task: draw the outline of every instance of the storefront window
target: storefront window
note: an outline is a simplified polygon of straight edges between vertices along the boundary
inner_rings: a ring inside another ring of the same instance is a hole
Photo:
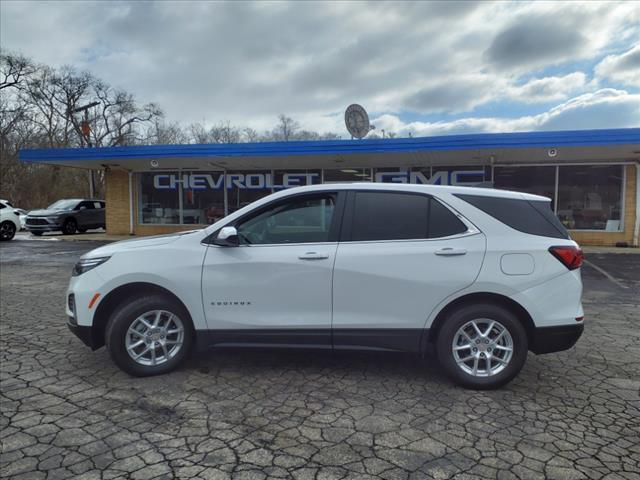
[[[479,186],[493,184],[495,188],[512,190],[542,195],[550,198],[558,216],[567,229],[617,231],[623,230],[622,215],[623,165],[587,165],[583,166],[495,166],[492,180],[490,166],[467,166],[408,168],[349,168],[321,170],[231,171],[226,173],[221,171],[157,171],[138,174],[138,222],[142,224],[212,224],[232,212],[276,191],[297,186],[325,183],[370,182]]]
[[[447,185],[478,186],[491,181],[491,167],[473,166],[462,166],[442,167],[438,166],[428,167],[412,167],[410,173],[410,183],[419,184]]]
[[[345,168],[343,169],[336,169],[324,170],[324,183],[333,183],[356,182],[372,182],[371,173],[371,169],[367,168]]]
[[[176,224],[180,223],[179,191],[181,186],[181,180],[179,172],[155,172],[153,173],[143,173],[139,175],[140,180],[139,199],[138,222],[144,224]]]
[[[231,213],[257,200],[272,193],[273,186],[272,173],[269,169],[262,171],[245,171],[227,172],[228,213]]]
[[[276,191],[299,186],[320,184],[322,180],[322,171],[318,169],[316,170],[277,170],[273,172],[273,189]]]
[[[445,167],[435,166],[432,169],[430,183],[437,185],[472,186],[480,186],[491,181],[491,169],[487,166],[481,166],[465,165],[463,166],[449,166]]]
[[[187,224],[212,224],[219,220],[225,216],[224,199],[224,172],[199,172],[195,171],[188,173],[189,177],[189,183],[182,187],[182,223]]]
[[[511,190],[545,196],[551,198],[552,209],[555,202],[555,184],[556,166],[528,166],[526,167],[495,167],[493,183],[496,189]]]
[[[621,217],[621,207],[623,172],[623,166],[618,165],[614,166],[559,166],[557,215],[565,226],[569,229],[581,229],[615,231],[622,230]]]
[[[376,168],[374,175],[374,181],[380,183],[410,183],[410,169],[407,168],[403,169],[399,169],[396,167],[391,167],[387,168]]]

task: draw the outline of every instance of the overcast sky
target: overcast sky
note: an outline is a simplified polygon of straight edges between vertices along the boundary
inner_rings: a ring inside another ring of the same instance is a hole
[[[497,3],[481,2],[322,2],[141,2],[36,2],[2,1],[0,37],[2,47],[53,66],[69,64],[88,71],[116,86],[133,92],[141,102],[158,102],[168,118],[186,124],[200,120],[210,125],[224,120],[262,130],[273,126],[280,112],[296,118],[306,129],[335,132],[347,137],[342,114],[349,103],[361,103],[369,112],[375,126],[401,134],[428,135],[454,133],[603,128],[640,126],[640,2],[629,1],[620,3],[574,2]]]

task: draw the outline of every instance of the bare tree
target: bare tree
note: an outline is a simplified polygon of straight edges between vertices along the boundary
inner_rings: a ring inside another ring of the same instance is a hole
[[[187,128],[194,143],[199,144],[224,143],[238,143],[242,141],[242,133],[240,129],[232,125],[229,120],[213,126],[208,129],[200,123],[193,123]]]
[[[68,196],[87,196],[88,185],[86,170],[61,168],[43,165],[25,164],[18,161],[18,151],[22,148],[45,147],[50,148],[79,146],[86,140],[94,146],[108,146],[148,142],[149,131],[156,120],[162,118],[162,111],[154,104],[139,106],[131,94],[112,88],[86,72],[79,72],[69,67],[56,70],[43,65],[36,65],[23,58],[3,52],[0,56],[0,77],[2,84],[0,91],[0,195],[11,199],[17,204],[26,208],[45,205],[58,198]],[[73,114],[74,109],[92,102],[98,102],[98,106],[87,112],[90,131],[83,130],[83,118]],[[102,182],[97,185],[99,194],[104,186]]]
[[[258,142],[260,137],[257,131],[249,127],[247,127],[242,130],[242,137],[243,141],[250,142]]]
[[[34,71],[35,67],[31,61],[25,57],[8,53],[3,50],[0,50],[0,62],[2,65],[2,71],[0,75],[0,90],[11,87],[19,88],[24,81],[25,78],[31,75]]]
[[[147,132],[147,137],[145,143],[164,145],[172,145],[188,143],[189,137],[187,133],[177,122],[167,123],[162,120],[157,118],[150,129]]]
[[[289,117],[284,114],[280,114],[278,117],[278,123],[272,131],[272,136],[274,140],[285,141],[290,141],[295,139],[294,137],[296,132],[300,127],[299,123],[290,117]]]
[[[210,143],[208,133],[205,126],[201,123],[191,123],[187,129],[193,143],[198,144],[203,144]]]

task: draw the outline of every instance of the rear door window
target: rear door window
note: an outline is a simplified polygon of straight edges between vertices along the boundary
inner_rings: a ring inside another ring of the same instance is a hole
[[[413,239],[427,239],[429,198],[425,196],[399,193],[375,192],[356,192],[355,196],[351,237],[352,241],[396,240]]]
[[[473,195],[457,194],[456,196],[467,202],[503,223],[516,230],[530,234],[547,237],[569,239],[570,237],[566,229],[551,210],[550,201],[534,201],[530,200]]]
[[[355,197],[353,205],[353,218],[350,234],[348,238],[352,241],[377,241],[423,239],[444,237],[465,232],[467,228],[449,209],[436,200],[426,195],[389,192],[355,192]]]

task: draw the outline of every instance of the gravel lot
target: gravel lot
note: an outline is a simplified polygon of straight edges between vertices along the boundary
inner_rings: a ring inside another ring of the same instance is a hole
[[[435,365],[408,356],[384,354],[272,351],[215,351],[191,359],[182,369],[167,376],[143,379],[129,377],[114,366],[104,348],[92,353],[66,329],[64,311],[64,294],[72,265],[80,254],[99,245],[95,242],[28,241],[20,239],[0,245],[1,274],[0,411],[1,440],[0,473],[1,478],[131,478],[135,479],[172,478],[418,479],[427,478],[640,478],[640,254],[598,254],[586,258],[615,277],[613,281],[589,265],[584,268],[586,325],[584,336],[571,351],[541,356],[531,354],[520,377],[499,392],[471,392],[452,386]]]

